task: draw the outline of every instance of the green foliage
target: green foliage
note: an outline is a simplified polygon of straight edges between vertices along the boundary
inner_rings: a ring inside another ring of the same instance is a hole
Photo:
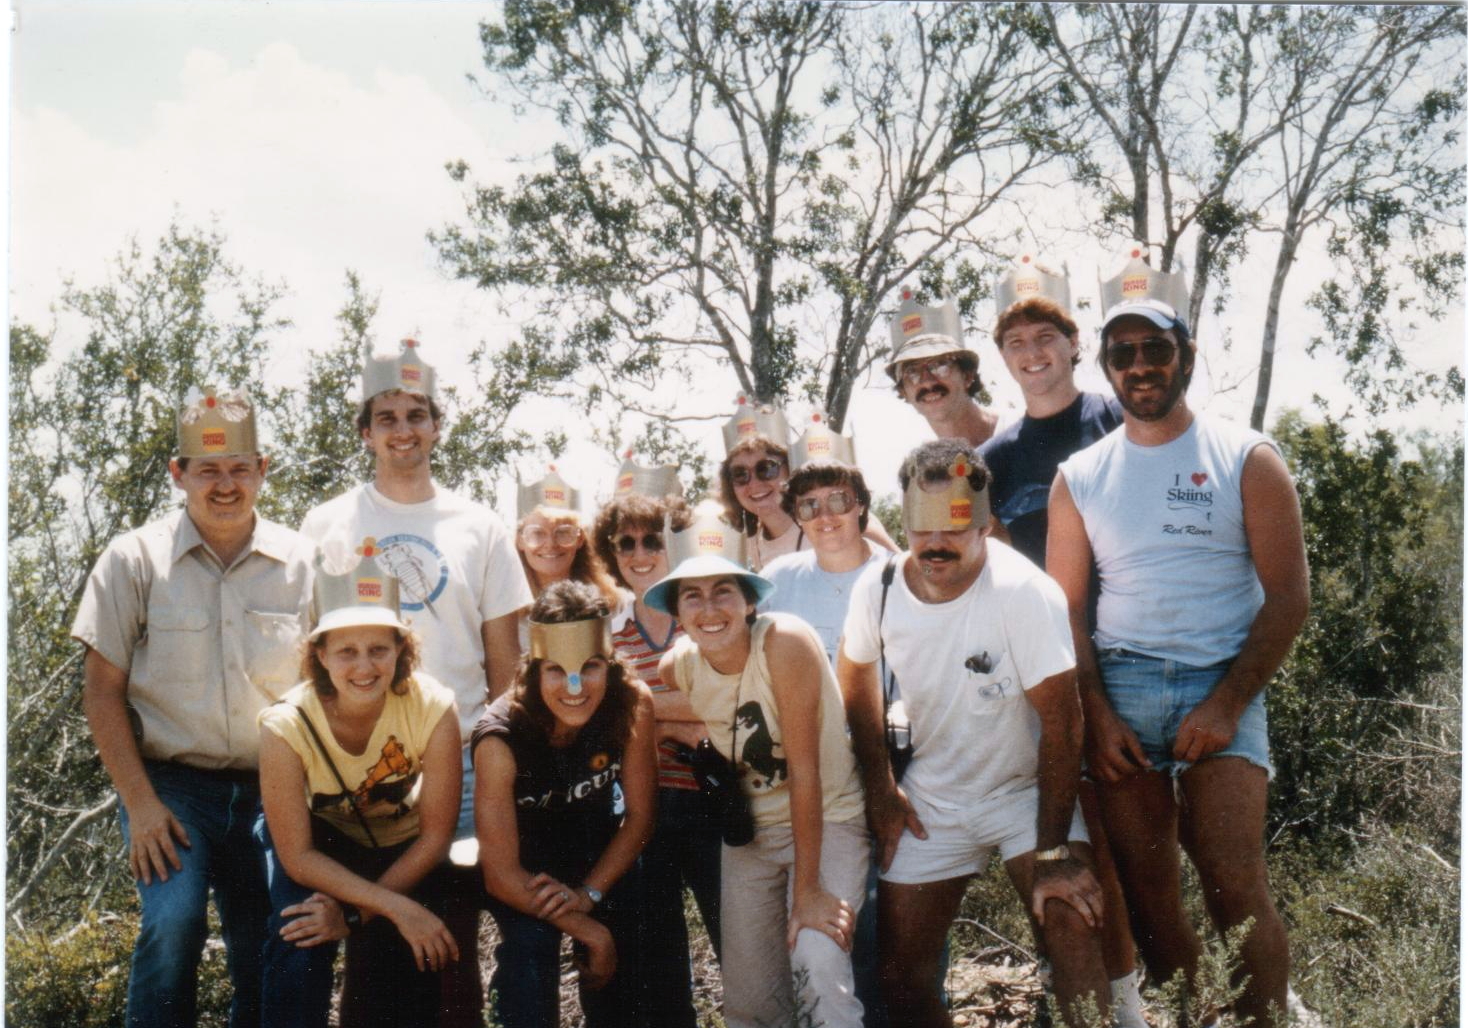
[[[549,395],[578,399],[610,416],[664,419],[669,391],[731,373],[730,388],[761,400],[819,395],[835,427],[841,426],[854,382],[886,349],[879,323],[892,290],[915,276],[926,294],[957,291],[965,312],[986,292],[991,244],[979,227],[1012,188],[1071,144],[1043,98],[1055,76],[1041,69],[1026,35],[1027,11],[1002,5],[961,5],[892,9],[761,2],[614,4],[507,2],[481,31],[488,81],[525,107],[554,112],[566,133],[543,154],[543,170],[522,175],[512,186],[470,186],[465,221],[432,234],[445,265],[457,276],[537,309],[510,353],[525,372],[542,362],[558,373],[521,380]],[[465,183],[469,168],[455,161],[449,175]]]
[[[1354,444],[1339,421],[1310,425],[1289,412],[1278,421],[1275,434],[1298,480],[1312,580],[1312,613],[1289,660],[1269,692],[1272,740],[1278,772],[1273,793],[1274,815],[1299,831],[1340,842],[1335,832],[1366,817],[1409,814],[1392,795],[1393,778],[1381,764],[1382,748],[1411,725],[1410,696],[1432,677],[1458,670],[1461,650],[1462,445],[1421,440],[1422,459],[1407,459],[1392,436],[1378,429]]]

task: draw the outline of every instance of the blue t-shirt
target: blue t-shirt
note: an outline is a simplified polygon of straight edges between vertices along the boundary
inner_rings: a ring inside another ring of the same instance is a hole
[[[872,564],[885,562],[890,552],[868,543],[870,554],[867,560],[855,570],[839,573],[826,572],[819,567],[814,550],[807,550],[783,556],[766,565],[761,574],[776,586],[761,608],[763,612],[786,612],[796,615],[811,625],[819,635],[833,667],[853,588],[864,570]]]
[[[1072,404],[1057,414],[1044,418],[1024,417],[1006,426],[979,449],[991,472],[990,501],[992,512],[1009,531],[1013,547],[1043,569],[1045,562],[1049,493],[1059,465],[1073,454],[1088,447],[1122,424],[1122,410],[1114,398],[1092,393],[1081,393]]]

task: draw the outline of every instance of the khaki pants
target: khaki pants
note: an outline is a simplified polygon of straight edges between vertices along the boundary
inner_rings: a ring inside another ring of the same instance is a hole
[[[793,953],[785,942],[792,897],[795,840],[789,824],[760,829],[748,846],[723,848],[721,885],[722,957],[725,1020],[729,1028],[770,1028],[795,1022],[797,1013],[809,1014],[809,1024],[831,1028],[861,1028],[862,1008],[854,993],[851,957],[823,932],[807,929],[800,931]],[[858,910],[862,905],[871,849],[869,836],[863,823],[823,824],[820,870],[821,886]]]

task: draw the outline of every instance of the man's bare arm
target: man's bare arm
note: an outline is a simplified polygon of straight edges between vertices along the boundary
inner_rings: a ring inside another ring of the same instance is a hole
[[[514,680],[521,655],[519,636],[519,621],[522,611],[518,610],[481,623],[481,630],[485,659],[486,680],[490,701],[496,699],[510,687]]]

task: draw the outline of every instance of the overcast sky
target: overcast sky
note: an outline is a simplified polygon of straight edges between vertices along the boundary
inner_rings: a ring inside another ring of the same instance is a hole
[[[85,287],[104,281],[109,260],[134,233],[148,247],[176,214],[184,224],[219,226],[235,264],[290,285],[282,310],[296,326],[281,338],[279,366],[285,376],[300,369],[306,351],[336,342],[334,315],[345,297],[344,270],[352,267],[382,299],[376,326],[381,346],[418,332],[427,357],[453,370],[478,340],[507,341],[518,329],[488,296],[441,273],[424,233],[463,217],[458,188],[443,171],[445,162],[464,158],[478,181],[514,175],[511,157],[543,150],[550,127],[519,119],[465,79],[480,68],[477,23],[495,12],[491,5],[441,2],[274,2],[268,3],[12,2],[20,23],[12,35],[10,301],[12,317],[47,329],[65,276]],[[1247,376],[1264,300],[1263,287],[1221,323],[1202,325],[1206,371],[1191,390],[1194,404],[1246,421],[1254,383],[1220,393],[1216,387]],[[925,435],[925,424],[894,398],[883,377],[859,392],[850,416],[863,465],[878,492],[893,491],[899,456]],[[1315,328],[1302,303],[1312,283],[1297,273],[1285,306],[1296,313],[1285,326],[1270,413],[1324,392],[1340,411],[1348,402],[1332,360],[1304,358],[1303,341]],[[616,464],[611,456],[578,446],[561,466],[587,494],[606,496]],[[1462,312],[1414,343],[1422,364],[1439,369],[1463,359]],[[999,407],[1012,415],[1019,398],[985,336],[971,332]],[[1074,294],[1089,296],[1107,253],[1094,249],[1067,254]],[[1388,420],[1393,428],[1458,426],[1462,412],[1419,407],[1412,415]],[[520,415],[526,426],[558,424],[562,412],[540,403]],[[715,407],[733,400],[732,376],[698,399]],[[1240,342],[1230,357],[1207,347],[1227,330]],[[1089,360],[1082,365],[1083,388],[1103,388]],[[705,432],[709,453],[720,450],[716,423]],[[513,491],[500,488],[502,514],[512,515]],[[1094,345],[1094,323],[1082,316],[1088,352]],[[541,468],[527,461],[522,473],[537,478]],[[1251,281],[1248,266],[1234,280]]]

